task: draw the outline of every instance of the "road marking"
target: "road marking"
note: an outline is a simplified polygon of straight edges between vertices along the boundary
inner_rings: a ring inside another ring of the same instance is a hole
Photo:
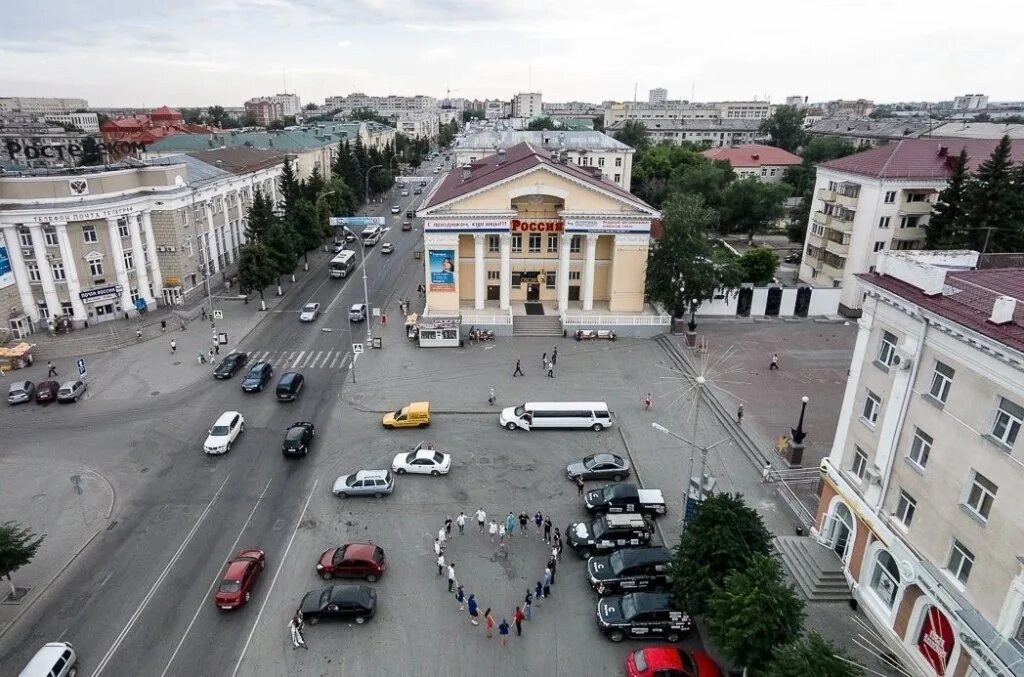
[[[234,668],[231,674],[234,677],[237,675],[245,654],[251,642],[257,627],[272,593],[273,589],[286,561],[289,551],[293,544],[298,529],[302,522],[319,481],[315,480],[313,485],[291,535],[271,583],[270,587],[267,591],[263,604],[262,604]]]
[[[310,353],[303,365],[303,368],[308,367],[315,367],[316,363],[323,351],[318,351],[314,357],[312,350]]]
[[[345,369],[346,363],[347,363],[349,358],[349,354],[347,352],[339,365],[338,364],[338,369],[341,370]]]
[[[292,364],[292,368],[295,368],[300,360],[302,359],[303,355],[305,355],[306,351],[301,351],[295,359],[293,363]]]
[[[223,562],[217,570],[217,574],[197,608],[191,620],[160,676],[165,677],[202,609],[209,603],[210,594],[221,578],[221,572],[236,550],[241,537],[247,527],[268,490],[272,480],[268,480],[263,491],[255,503],[251,512],[239,531]]]
[[[254,355],[253,359],[258,362],[266,358],[266,356],[270,353],[266,352],[265,352],[261,355],[263,356],[258,356]]]
[[[317,357],[312,365],[313,369],[318,367],[317,362],[320,361],[319,367],[323,367],[333,351],[327,351],[326,355],[321,361],[320,357],[325,353],[321,350],[317,355]]]
[[[337,355],[336,353],[334,357],[331,361],[331,363],[329,367],[330,369],[334,369],[336,365],[337,359],[341,356],[340,351]]]
[[[287,358],[282,357],[283,361],[286,363],[290,361],[295,356],[295,352],[293,351],[288,354]],[[283,357],[283,352],[282,355]]]
[[[93,677],[99,677],[144,610],[155,594],[158,588],[169,573],[171,569],[181,556],[211,510],[213,505],[231,477],[230,473],[222,483],[181,544],[150,589],[114,642],[99,663],[93,673]]]

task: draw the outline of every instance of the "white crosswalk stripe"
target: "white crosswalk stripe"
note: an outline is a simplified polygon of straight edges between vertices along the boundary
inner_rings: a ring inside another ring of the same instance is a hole
[[[250,352],[250,363],[258,361],[269,361],[278,370],[321,369],[345,369],[349,360],[345,350],[275,351],[266,351],[255,349]]]
[[[301,351],[291,364],[291,368],[296,368],[303,357],[306,353],[306,351]]]
[[[336,365],[336,363],[341,355],[341,353],[336,353],[331,361],[329,368],[334,369]],[[334,353],[334,350],[330,352]],[[326,362],[326,357],[325,360]]]

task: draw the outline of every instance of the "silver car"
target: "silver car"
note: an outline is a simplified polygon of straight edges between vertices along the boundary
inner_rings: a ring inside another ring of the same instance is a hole
[[[8,394],[8,402],[12,405],[31,401],[35,390],[35,386],[33,382],[27,381],[15,381],[10,384]]]
[[[394,477],[390,470],[361,470],[355,473],[339,477],[335,482],[332,489],[333,494],[338,497],[361,496],[371,496],[379,498],[394,491]]]
[[[302,307],[299,317],[300,322],[314,322],[320,313],[320,303],[307,303]]]
[[[85,382],[78,380],[66,382],[59,387],[57,398],[58,402],[64,403],[71,402],[75,402],[85,393],[87,386]]]

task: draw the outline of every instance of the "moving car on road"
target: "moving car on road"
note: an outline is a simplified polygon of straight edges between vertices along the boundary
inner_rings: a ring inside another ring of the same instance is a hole
[[[208,432],[208,436],[204,444],[204,452],[209,455],[214,455],[227,453],[236,439],[244,430],[244,417],[237,411],[227,411],[222,414]]]
[[[246,604],[250,600],[252,591],[264,568],[266,563],[264,550],[256,549],[244,549],[229,562],[213,599],[216,606],[222,610],[229,610],[238,608]]]
[[[413,219],[415,216],[415,211],[410,209],[406,211],[405,216],[408,219]]]
[[[587,563],[587,570],[591,586],[601,595],[642,590],[661,589],[669,584],[673,553],[666,547],[636,547],[617,550],[606,556],[591,557]]]
[[[309,447],[315,435],[315,427],[313,423],[308,421],[301,421],[292,424],[286,431],[286,435],[282,444],[282,453],[287,456],[291,456],[298,455],[305,456],[308,452]]]
[[[299,606],[303,619],[312,625],[322,620],[351,620],[360,625],[374,616],[377,602],[377,592],[371,587],[358,584],[355,585],[337,585],[305,594]]]
[[[401,228],[402,231],[411,231],[412,229],[412,225],[411,221],[405,220],[407,221],[403,221]]]
[[[375,582],[384,573],[386,566],[386,558],[383,549],[371,543],[352,543],[335,548],[331,548],[323,552],[316,566],[317,572],[323,579],[328,580],[332,578],[359,578],[371,583]]]
[[[59,388],[59,383],[55,381],[43,381],[36,386],[35,399],[37,403],[42,404],[56,401]]]
[[[629,654],[626,661],[626,677],[722,677],[722,671],[707,654],[701,651],[687,651],[667,646],[652,646],[639,649]]]
[[[382,255],[389,254],[393,253],[394,250],[393,245],[390,241],[382,243],[380,252]]]
[[[407,189],[403,189],[401,192],[401,196],[404,197],[409,196],[409,192]]]
[[[692,619],[686,612],[675,609],[670,594],[657,592],[636,592],[618,596],[601,597],[597,604],[597,617],[599,629],[613,642],[619,642],[628,637],[647,639],[662,637],[672,643],[680,641],[683,635],[691,631],[693,627]]]
[[[449,473],[451,465],[451,458],[450,454],[440,452],[433,449],[432,445],[426,445],[422,441],[409,452],[398,453],[393,460],[392,469],[395,473],[400,474],[410,473],[436,476]]]
[[[609,453],[599,453],[589,455],[568,464],[566,470],[568,478],[572,481],[581,476],[584,480],[610,479],[620,481],[629,475],[631,471],[629,461],[623,457]]]
[[[320,303],[307,303],[302,307],[299,317],[300,322],[312,322],[320,315]]]
[[[244,352],[232,352],[224,357],[220,364],[216,368],[213,372],[214,379],[227,379],[233,377],[241,367],[245,365],[248,361],[248,354]]]
[[[75,402],[85,393],[87,386],[83,381],[77,380],[72,381],[68,381],[61,385],[58,391],[57,400],[62,403]]]
[[[41,647],[19,674],[19,677],[74,677],[77,673],[77,655],[74,646],[67,642],[50,642]]]
[[[394,412],[390,412],[383,417],[382,422],[383,427],[391,429],[403,427],[424,427],[430,424],[430,417],[429,402],[421,401],[423,402],[414,402]]]
[[[392,493],[394,488],[394,477],[389,470],[361,470],[349,475],[338,477],[332,488],[334,495],[338,497],[363,496],[371,496],[379,498]]]
[[[588,521],[571,524],[565,529],[567,544],[575,551],[581,559],[587,559],[596,553],[608,552],[625,547],[648,545],[653,537],[653,526],[649,519],[640,514],[624,514],[622,515],[608,515]]]
[[[271,363],[264,361],[258,361],[252,367],[241,384],[242,391],[251,392],[261,392],[273,376],[273,369]]]
[[[31,401],[35,392],[35,383],[26,380],[15,381],[10,384],[8,391],[8,403],[12,405]]]
[[[304,384],[304,377],[301,373],[295,372],[287,372],[281,376],[276,387],[275,394],[278,401],[295,401]]]
[[[348,317],[350,322],[365,321],[367,314],[367,307],[365,303],[357,303],[352,305],[349,311]]]
[[[402,211],[399,205],[393,205],[391,208],[391,213],[394,214],[398,214]]]
[[[612,484],[586,492],[584,499],[586,510],[592,514],[625,513],[640,513],[652,515],[661,515],[666,513],[666,503],[662,491],[657,489],[643,489],[634,484]]]

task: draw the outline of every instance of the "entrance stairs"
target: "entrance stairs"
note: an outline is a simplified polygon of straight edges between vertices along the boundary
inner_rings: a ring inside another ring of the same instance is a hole
[[[515,315],[513,319],[513,336],[532,337],[560,337],[564,334],[560,317],[556,315]]]
[[[790,574],[805,597],[812,601],[845,601],[851,598],[850,589],[842,569],[842,563],[833,551],[817,543],[813,538],[787,535],[775,537],[775,545],[784,567]]]

